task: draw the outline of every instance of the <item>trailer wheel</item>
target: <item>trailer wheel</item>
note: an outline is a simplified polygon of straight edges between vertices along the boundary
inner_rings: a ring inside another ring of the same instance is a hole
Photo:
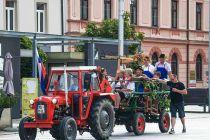
[[[57,140],[61,139],[60,138],[59,129],[59,125],[53,125],[52,129],[50,129],[50,133],[53,138]]]
[[[128,132],[133,132],[133,127],[130,125],[126,124],[125,127]]]
[[[90,132],[93,137],[98,140],[107,140],[113,131],[115,120],[115,114],[114,109],[112,104],[109,100],[105,99],[101,99],[103,100],[99,100],[94,103],[91,109],[89,120],[89,124],[91,129]]]
[[[170,117],[168,113],[164,111],[162,111],[159,117],[159,128],[162,133],[165,133],[169,131],[170,125]]]
[[[145,130],[145,118],[143,114],[141,113],[135,113],[134,116],[132,125],[134,134],[137,135],[143,135]]]
[[[60,137],[61,140],[75,140],[77,135],[77,125],[75,120],[71,117],[65,117],[65,119],[64,117],[62,121],[61,119],[59,130],[61,131],[59,131]]]
[[[30,122],[31,120],[31,118],[27,117],[26,117],[22,119],[19,124],[19,136],[21,140],[35,140],[37,133],[37,129],[35,128],[24,128],[24,123],[26,122]]]

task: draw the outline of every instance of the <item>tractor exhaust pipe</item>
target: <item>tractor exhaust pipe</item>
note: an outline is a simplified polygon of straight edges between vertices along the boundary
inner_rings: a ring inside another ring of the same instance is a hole
[[[66,66],[65,64],[64,67],[64,82],[65,94],[66,106],[69,107],[68,100],[68,93],[67,80]]]

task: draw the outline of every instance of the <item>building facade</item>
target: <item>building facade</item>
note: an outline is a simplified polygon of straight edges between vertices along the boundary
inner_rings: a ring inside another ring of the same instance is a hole
[[[203,87],[207,86],[208,57],[208,32],[209,28],[208,19],[209,0],[125,0],[125,11],[128,11],[131,15],[131,23],[136,25],[136,30],[145,33],[145,40],[143,41],[142,48],[145,54],[150,56],[153,63],[157,62],[158,57],[161,53],[165,53],[167,57],[167,61],[172,65],[172,72],[178,75],[180,81],[184,82],[186,85],[199,87]],[[102,20],[112,18],[110,19],[118,18],[118,0],[68,0],[68,30],[67,35],[79,35],[84,32],[88,21],[92,21],[100,23]]]
[[[65,20],[66,19],[61,19],[67,17],[63,14],[68,13],[64,10],[66,9],[61,2],[65,3],[65,0],[0,0],[0,30],[12,31],[27,32],[47,33],[48,34],[57,34],[61,35],[65,30],[65,24],[61,22]],[[51,47],[51,51],[61,51],[61,47],[60,47],[54,46],[56,47]]]

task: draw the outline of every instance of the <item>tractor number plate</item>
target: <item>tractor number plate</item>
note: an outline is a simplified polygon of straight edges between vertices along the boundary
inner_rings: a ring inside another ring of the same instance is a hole
[[[44,114],[45,113],[45,109],[44,105],[38,105],[37,112],[39,114]]]

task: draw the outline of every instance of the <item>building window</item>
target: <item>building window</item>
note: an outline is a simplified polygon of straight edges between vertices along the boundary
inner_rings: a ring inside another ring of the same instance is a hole
[[[202,24],[202,3],[196,3],[196,30],[201,30]]]
[[[88,20],[88,0],[81,0],[80,3],[80,8],[81,16],[81,20]]]
[[[177,17],[178,13],[177,14],[178,10],[178,4],[177,0],[172,0],[172,6],[171,4],[172,8],[172,28],[177,28],[177,19],[178,15]]]
[[[155,65],[158,61],[158,56],[156,52],[154,54],[153,52],[152,59],[152,65],[154,65],[155,67]]]
[[[178,60],[177,55],[175,52],[172,56],[171,65],[173,75],[174,74],[178,75]]]
[[[104,19],[111,19],[111,0],[104,0]]]
[[[158,0],[152,0],[152,26],[158,26]]]
[[[37,16],[37,32],[40,33],[44,33],[45,32],[46,24],[46,9],[45,11],[46,7],[46,4],[41,3],[37,3],[37,8],[36,12]]]
[[[130,0],[130,18],[131,24],[135,24],[136,26],[137,22],[137,0]]]
[[[6,30],[9,31],[14,31],[15,29],[15,2],[13,1],[6,1],[6,17],[5,15],[6,19]]]
[[[198,54],[197,58],[196,59],[196,80],[198,81],[202,81],[202,58],[201,54]]]

